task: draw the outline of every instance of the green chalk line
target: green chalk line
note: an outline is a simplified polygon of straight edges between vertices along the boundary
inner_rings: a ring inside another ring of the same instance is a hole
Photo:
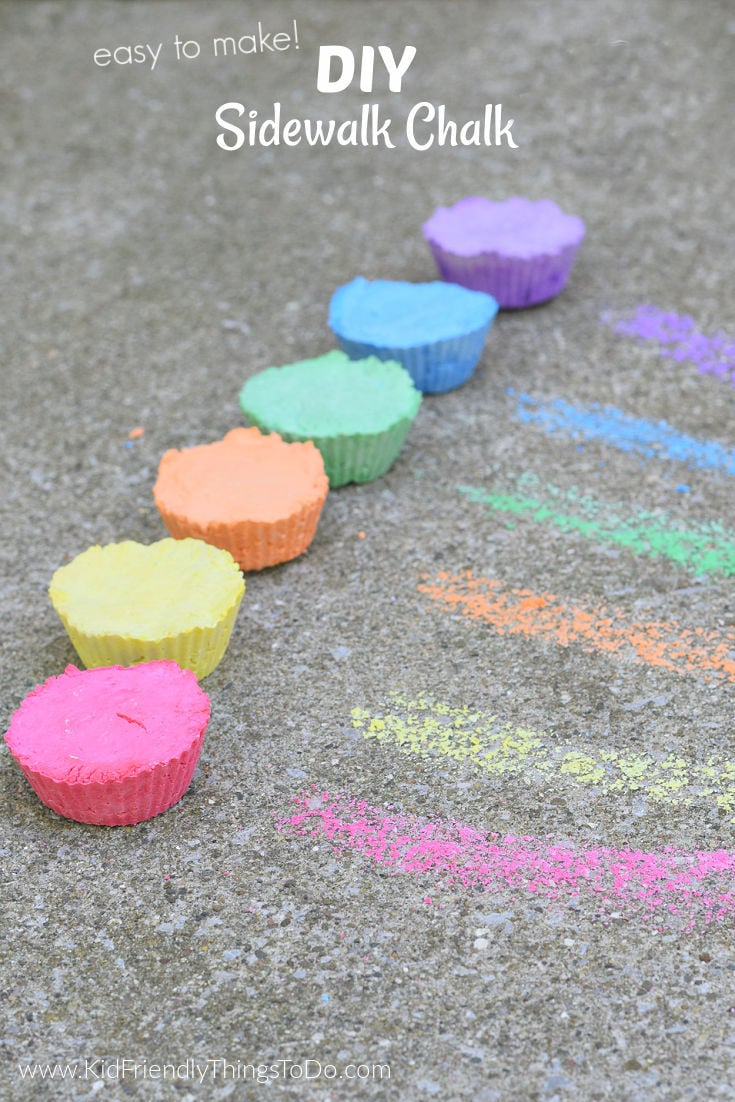
[[[519,479],[515,490],[487,489],[465,486],[457,488],[471,500],[486,505],[492,510],[516,516],[526,516],[538,523],[549,525],[567,533],[576,533],[597,543],[623,547],[634,554],[654,558],[661,557],[679,565],[695,575],[714,574],[729,576],[735,574],[735,531],[726,529],[719,521],[686,525],[671,520],[665,512],[635,511],[626,516],[624,503],[607,504],[573,490],[563,490],[549,484],[543,486],[535,475],[526,474]]]

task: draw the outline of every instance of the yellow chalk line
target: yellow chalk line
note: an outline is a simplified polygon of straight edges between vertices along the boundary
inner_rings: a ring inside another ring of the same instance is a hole
[[[469,764],[491,776],[520,775],[557,775],[576,785],[594,786],[601,794],[629,796],[640,795],[654,802],[688,806],[701,799],[713,799],[725,813],[735,815],[735,763],[709,757],[703,762],[695,762],[673,752],[659,758],[636,751],[573,745],[567,740],[560,742],[556,735],[499,722],[491,713],[471,710],[465,706],[456,708],[423,695],[411,699],[401,693],[391,693],[391,710],[379,716],[357,707],[351,711],[353,727],[362,731],[364,738],[394,744],[406,752],[423,756],[441,756]]]

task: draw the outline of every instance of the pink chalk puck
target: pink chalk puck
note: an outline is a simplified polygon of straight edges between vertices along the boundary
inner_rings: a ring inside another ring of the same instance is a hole
[[[152,661],[132,667],[109,666],[81,671],[71,664],[63,673],[34,688],[13,715],[4,740],[40,800],[61,816],[80,822],[108,826],[133,824],[156,816],[178,802],[188,788],[198,760],[210,714],[210,702],[194,674],[171,661]]]

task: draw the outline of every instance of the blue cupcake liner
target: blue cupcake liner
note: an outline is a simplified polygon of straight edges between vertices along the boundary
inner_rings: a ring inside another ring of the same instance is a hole
[[[386,347],[348,339],[334,329],[338,343],[351,359],[360,359],[370,356],[375,356],[382,360],[397,360],[410,374],[415,386],[424,393],[441,393],[458,387],[468,380],[474,371],[481,355],[493,318],[487,324],[462,336],[411,347]]]

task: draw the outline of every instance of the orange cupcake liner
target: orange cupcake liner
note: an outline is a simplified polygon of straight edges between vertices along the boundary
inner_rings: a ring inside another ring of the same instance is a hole
[[[324,495],[305,506],[290,516],[271,522],[248,520],[202,526],[184,517],[168,511],[160,500],[156,502],[166,528],[175,539],[194,537],[230,552],[243,571],[255,571],[294,559],[305,552],[314,538],[327,494],[326,489]]]

